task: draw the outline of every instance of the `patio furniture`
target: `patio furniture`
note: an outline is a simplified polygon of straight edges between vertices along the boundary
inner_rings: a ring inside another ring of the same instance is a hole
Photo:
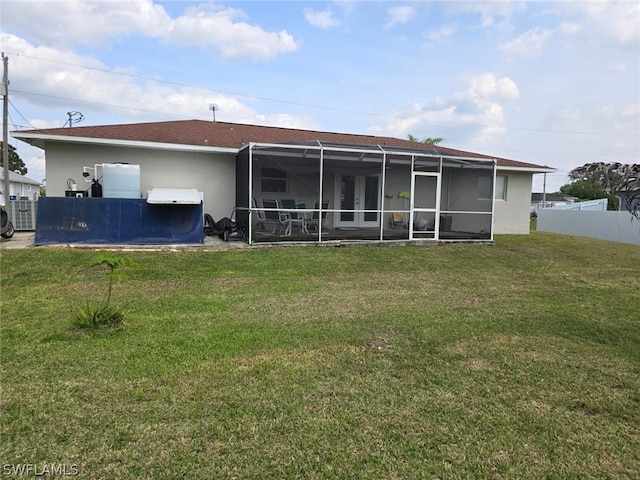
[[[308,233],[306,225],[306,219],[304,214],[297,212],[297,205],[294,199],[280,199],[280,206],[282,210],[280,213],[285,216],[286,221],[288,222],[288,226],[289,234],[290,236],[293,226],[299,226],[301,233]],[[288,219],[286,218],[288,215]]]
[[[280,225],[279,233],[281,233],[286,229],[287,225],[282,219],[280,215],[278,202],[276,200],[266,199],[261,199],[262,207],[263,207],[264,221],[273,225],[273,229],[272,234],[275,234],[275,229],[277,225]],[[287,235],[286,231],[284,235]]]
[[[391,227],[395,229],[396,228],[405,228],[404,214],[399,212],[393,212],[392,215],[392,222]]]
[[[259,230],[264,230],[263,234],[269,234],[271,235],[275,234],[275,229],[280,223],[278,218],[276,212],[274,212],[273,218],[267,218],[266,212],[263,210],[258,210],[256,199],[252,197],[252,207],[256,213],[256,218],[257,220],[256,225],[259,226]],[[268,226],[272,227],[271,228],[271,232],[268,232]]]
[[[291,236],[292,232],[292,226],[295,224],[299,225],[301,229],[304,228],[304,221],[302,218],[294,220],[289,212],[283,209],[278,200],[267,199],[263,199],[262,203],[266,220],[273,222],[279,222],[280,226],[279,233],[285,236]],[[295,203],[293,208],[295,209]]]

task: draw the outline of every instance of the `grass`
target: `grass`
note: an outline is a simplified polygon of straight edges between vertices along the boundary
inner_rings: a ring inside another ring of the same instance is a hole
[[[126,253],[142,267],[128,272],[130,279],[113,285],[113,304],[125,305],[127,325],[123,330],[84,331],[71,328],[71,305],[101,295],[106,287],[103,270],[85,268],[96,252],[70,249],[3,250],[1,262],[2,312],[0,361],[2,377],[0,462],[4,465],[53,463],[79,466],[79,478],[205,479],[258,478],[352,479],[485,478],[639,478],[640,466],[640,247],[536,232],[528,236],[498,236],[495,246],[459,245],[424,247],[288,247],[157,253]]]

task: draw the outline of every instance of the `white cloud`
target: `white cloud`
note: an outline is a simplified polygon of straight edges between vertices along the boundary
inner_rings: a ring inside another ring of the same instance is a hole
[[[545,43],[551,35],[551,31],[539,28],[524,33],[512,40],[498,47],[500,50],[511,56],[517,56],[527,58],[539,57],[544,47]]]
[[[386,28],[390,28],[396,25],[405,23],[412,19],[415,16],[416,12],[414,7],[406,5],[400,6],[394,6],[389,8],[387,12],[389,17],[389,19],[386,24]]]
[[[308,8],[304,10],[304,14],[305,18],[310,25],[320,28],[327,29],[338,26],[340,23],[334,16],[333,10],[329,8],[321,11],[316,11],[312,9]]]
[[[518,4],[510,1],[480,0],[474,1],[458,1],[446,3],[446,8],[455,13],[464,14],[469,13],[478,14],[482,17],[481,27],[490,27],[502,24],[508,24],[512,15],[517,9],[524,8],[524,6]]]
[[[162,26],[167,27],[170,21],[162,7],[153,8],[151,1],[129,2],[88,2],[80,0],[71,0],[56,2],[39,1],[35,2],[26,2],[10,0],[3,3],[3,25],[18,29],[32,39],[41,44],[59,48],[68,48],[76,44],[99,46],[107,44],[109,39],[134,32],[151,30],[153,24],[157,30]]]
[[[251,123],[285,128],[306,129],[317,129],[320,127],[315,120],[309,117],[302,117],[285,114],[263,115],[256,115],[254,114],[249,122]]]
[[[108,72],[116,70],[91,57],[53,48],[48,46],[36,46],[17,36],[0,32],[0,42],[7,52],[20,52],[8,55],[10,60],[12,109],[18,109],[26,118],[29,129],[62,127],[67,120],[66,112],[75,110],[84,113],[86,125],[102,124],[107,117],[110,123],[116,123],[121,118],[126,122],[166,120],[180,118],[211,119],[208,103],[219,104],[218,120],[245,123],[277,125],[286,127],[317,128],[316,123],[308,118],[291,115],[261,115],[254,108],[235,97],[200,88],[173,85],[137,78],[129,74],[119,75]],[[44,177],[44,159],[34,148],[12,138],[11,143],[15,146],[28,167],[30,177],[39,180]],[[121,72],[132,72],[132,68],[125,66],[116,69]],[[28,111],[36,111],[38,116],[30,118]],[[49,62],[42,59],[56,59]]]
[[[294,51],[298,48],[298,44],[291,35],[285,31],[275,32],[266,32],[262,28],[243,22],[233,21],[239,17],[245,17],[241,11],[234,9],[214,9],[199,7],[185,9],[185,15],[179,17],[173,21],[168,32],[160,32],[163,38],[172,42],[187,45],[215,45],[220,51],[223,57],[229,59],[247,57],[257,60],[270,58],[278,54]]]
[[[414,103],[391,113],[395,118],[384,126],[377,125],[369,129],[370,133],[391,135],[404,138],[410,133],[420,136],[422,131],[431,136],[445,136],[439,132],[462,124],[471,133],[467,135],[476,144],[486,142],[505,132],[505,123],[503,101],[517,100],[520,95],[519,90],[514,81],[507,77],[499,77],[491,73],[469,75],[465,78],[467,86],[464,90],[454,93],[448,98],[437,98],[426,104]]]
[[[483,100],[502,99],[506,99],[511,100],[519,98],[519,91],[517,86],[514,81],[507,77],[497,78],[493,73],[485,73],[483,74],[476,74],[467,76],[469,86],[465,92],[459,95],[459,98],[479,99]]]
[[[560,29],[563,34],[568,35],[573,35],[579,33],[581,30],[581,26],[579,23],[573,22],[564,22],[560,25]]]
[[[457,31],[458,27],[455,25],[445,25],[436,30],[431,30],[425,33],[425,38],[426,36],[428,42],[425,46],[429,47],[442,42],[446,39],[454,35]]]
[[[557,4],[561,14],[569,14],[578,18],[573,21],[563,24],[563,32],[568,35],[580,35],[595,43],[604,43],[615,46],[631,47],[637,49],[640,42],[640,4],[636,1],[592,1],[590,2],[564,2]]]
[[[39,112],[47,112],[59,119],[59,124],[30,123],[37,128],[60,126],[66,121],[66,112],[72,110],[82,111],[86,118],[86,123],[99,124],[95,119],[107,113],[116,115],[126,112],[131,121],[142,121],[181,117],[192,118],[209,118],[208,103],[217,103],[220,107],[218,119],[226,121],[236,121],[252,123],[260,122],[262,117],[251,107],[234,96],[215,92],[201,88],[165,84],[159,81],[145,80],[128,74],[118,75],[110,72],[108,67],[91,57],[40,46],[36,46],[14,35],[0,33],[0,41],[6,50],[21,53],[10,57],[12,98],[15,105],[35,106]],[[279,123],[300,124],[309,121],[290,115],[290,119],[278,118]],[[40,60],[46,58],[56,59],[52,62]],[[131,70],[125,67],[118,70],[125,71]]]
[[[210,5],[187,8],[182,15],[175,18],[169,16],[162,5],[156,4],[151,0],[124,1],[120,2],[100,1],[66,0],[62,2],[28,2],[33,8],[25,8],[25,3],[11,0],[3,3],[3,24],[23,32],[30,38],[42,45],[64,49],[77,45],[106,46],[114,39],[127,35],[138,34],[184,45],[213,46],[219,49],[223,58],[230,59],[246,57],[256,60],[269,59],[278,54],[295,51],[299,46],[294,37],[285,31],[269,32],[243,21],[246,16],[241,10]]]
[[[574,129],[579,130],[598,132],[609,131],[625,132],[627,131],[631,132],[637,129],[640,124],[640,103],[620,103],[595,106],[572,106],[559,108],[552,112],[550,119],[550,126],[560,129],[567,125],[572,125]],[[638,143],[637,135],[619,135],[620,138],[628,137],[628,139],[634,141],[637,149]]]

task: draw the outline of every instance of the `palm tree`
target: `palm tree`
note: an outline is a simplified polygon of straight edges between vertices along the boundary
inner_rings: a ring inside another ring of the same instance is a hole
[[[441,137],[427,137],[426,139],[422,140],[419,139],[411,134],[408,134],[408,140],[415,142],[422,143],[430,145],[436,145],[445,140]]]

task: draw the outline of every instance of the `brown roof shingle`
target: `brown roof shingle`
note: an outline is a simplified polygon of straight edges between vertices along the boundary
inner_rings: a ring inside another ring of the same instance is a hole
[[[377,145],[407,149],[428,150],[438,154],[461,156],[475,158],[496,158],[499,166],[527,168],[549,168],[533,164],[479,154],[440,146],[428,146],[422,143],[391,137],[340,133],[277,127],[198,120],[173,121],[63,128],[43,129],[13,132],[13,136],[20,139],[20,134],[35,134],[47,136],[76,137],[90,139],[102,139],[186,145],[215,147],[239,149],[250,142],[259,143],[291,143],[315,141],[353,145]]]

